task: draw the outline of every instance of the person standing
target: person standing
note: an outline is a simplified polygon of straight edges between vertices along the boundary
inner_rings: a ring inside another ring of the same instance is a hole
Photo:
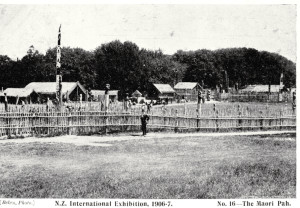
[[[149,114],[151,111],[152,103],[150,102],[148,103],[147,104],[147,113]]]
[[[296,105],[296,92],[293,92],[292,97],[292,105],[293,113],[295,113]]]
[[[8,102],[7,95],[8,94],[4,93],[5,98],[4,102],[5,108],[5,112],[9,111],[8,110]]]
[[[143,134],[143,136],[145,136],[147,132],[147,124],[150,118],[149,117],[145,112],[146,111],[142,111],[141,122],[141,126]]]
[[[146,104],[144,102],[141,107],[142,111],[142,113],[144,113],[146,109]]]

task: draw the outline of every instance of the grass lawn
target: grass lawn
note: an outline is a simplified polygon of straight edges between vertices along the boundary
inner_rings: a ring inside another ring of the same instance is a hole
[[[0,198],[133,198],[248,198],[252,197],[267,198],[296,198],[296,135],[268,136],[234,136],[212,137],[183,137],[179,135],[178,138],[149,139],[107,142],[112,146],[77,146],[72,144],[39,142],[31,143],[1,143],[0,148]]]

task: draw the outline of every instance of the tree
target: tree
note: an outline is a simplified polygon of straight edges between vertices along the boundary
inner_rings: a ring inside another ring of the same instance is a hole
[[[129,42],[122,43],[117,40],[107,44],[103,44],[95,50],[95,60],[97,71],[97,80],[98,88],[103,88],[107,82],[111,85],[113,89],[120,89],[121,95],[124,96],[126,92],[131,92],[139,87],[141,76],[143,69],[143,65],[139,56],[139,49],[137,45],[133,43]]]
[[[20,74],[23,78],[23,80],[19,80],[22,82],[20,83],[23,87],[24,86],[31,82],[42,81],[43,81],[45,77],[41,75],[43,74],[40,72],[43,71],[44,67],[44,55],[40,54],[37,50],[31,50],[31,52],[29,53],[21,59],[21,67],[20,65],[21,70],[18,72],[22,73]],[[33,48],[35,47],[31,47],[31,49]]]
[[[4,55],[0,55],[0,80],[1,86],[0,90],[3,86],[4,89],[12,86],[12,80],[13,82],[12,76],[13,78],[12,70],[14,63],[8,56]]]
[[[186,81],[202,83],[202,79],[206,87],[214,88],[215,86],[224,82],[224,77],[221,73],[227,72],[229,79],[229,84],[232,88],[237,82],[241,86],[245,86],[251,84],[279,84],[280,73],[284,72],[284,84],[288,87],[293,87],[296,83],[296,64],[289,60],[277,54],[264,51],[258,51],[252,48],[231,48],[221,49],[213,51],[204,49],[193,51],[184,51],[180,50],[172,55],[166,55],[160,50],[151,50],[141,49],[134,43],[127,41],[123,43],[117,40],[98,46],[94,51],[88,51],[78,48],[63,47],[61,60],[63,81],[71,82],[80,81],[86,88],[97,89],[104,89],[105,84],[111,84],[111,89],[116,89],[120,90],[121,98],[127,93],[131,93],[137,89],[145,94],[151,88],[153,83],[163,83],[174,85],[181,80]],[[41,54],[31,45],[26,55],[21,60],[13,61],[7,56],[0,55],[0,82],[3,87],[23,87],[30,82],[37,81],[55,81],[56,67],[56,48],[52,48],[48,49],[45,55]]]
[[[93,52],[86,51],[80,48],[63,47],[61,50],[62,57],[61,58],[61,66],[62,80],[66,82],[74,82],[78,81],[88,88],[88,87],[95,88],[96,86],[96,80],[95,61]],[[49,73],[49,76],[54,76],[55,81],[56,67],[56,48],[52,48],[47,50],[45,57],[46,67],[45,65],[46,70],[45,73]]]
[[[237,82],[241,86],[245,86],[251,84],[279,84],[280,73],[284,71],[284,84],[287,86],[293,86],[295,82],[296,66],[290,61],[280,55],[263,51],[261,52],[251,48],[230,48],[228,49],[221,49],[214,51],[204,50],[190,51],[186,52],[182,51],[178,51],[173,55],[173,59],[182,64],[186,64],[187,69],[183,79],[185,81],[195,81],[201,83],[202,79],[207,86],[208,87],[215,87],[215,85],[220,84],[224,81],[221,73],[225,70],[227,72],[229,79],[229,85],[234,86]]]

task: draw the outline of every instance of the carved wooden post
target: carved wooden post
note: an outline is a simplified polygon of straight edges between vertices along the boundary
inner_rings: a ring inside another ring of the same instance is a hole
[[[200,89],[198,91],[198,99],[197,106],[199,117],[201,114],[201,105],[202,93]]]
[[[280,110],[279,120],[280,122],[279,123],[280,127],[279,127],[281,131],[282,129],[282,122],[283,112],[281,108]]]
[[[4,93],[5,99],[4,103],[5,105],[5,112],[9,111],[8,110],[8,104],[7,95],[8,94]]]
[[[219,114],[218,116],[219,113],[217,109],[216,111],[216,130],[218,133],[219,129],[219,120],[218,122]]]
[[[82,107],[82,94],[80,94],[80,110]]]
[[[198,133],[200,129],[199,128],[199,121],[200,123],[199,119],[200,119],[199,115],[199,111],[200,110],[196,109],[197,121],[197,131]]]
[[[263,113],[264,112],[260,111],[260,119],[261,117],[260,122],[260,129],[263,130]]]
[[[176,134],[178,131],[178,111],[176,108],[175,115],[175,127],[174,130]]]
[[[216,114],[216,104],[213,104],[213,115],[215,118]]]
[[[106,84],[105,89],[105,119],[104,117],[105,121],[105,134],[107,134],[108,130],[108,125],[107,127],[108,123],[108,117],[107,112],[108,114],[109,100],[109,96],[110,84]]]
[[[70,110],[68,118],[68,134],[71,135],[72,133],[71,129],[72,127],[71,128],[72,124],[72,114]]]
[[[85,100],[87,103],[88,99],[88,90],[86,90],[85,95]]]
[[[186,105],[186,100],[184,100],[184,118],[186,116],[187,106],[186,107],[187,103]]]
[[[4,93],[5,99],[4,103],[5,105],[6,119],[5,118],[6,122],[6,134],[9,139],[10,137],[10,128],[9,130],[10,124],[9,124],[10,122],[9,116],[10,116],[8,113],[8,104],[7,97],[6,93]]]
[[[239,117],[238,122],[238,126],[241,130],[242,128],[242,119],[240,119],[242,116],[241,107],[239,103],[238,108],[238,119]]]
[[[67,90],[66,95],[66,101],[68,104],[69,100],[69,92]]]

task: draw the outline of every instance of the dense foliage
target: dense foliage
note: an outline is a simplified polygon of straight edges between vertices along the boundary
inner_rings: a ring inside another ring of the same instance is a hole
[[[180,50],[172,55],[163,54],[161,50],[153,51],[139,48],[135,43],[127,42],[115,41],[103,44],[91,52],[78,48],[62,47],[62,65],[63,81],[79,81],[88,88],[95,89],[103,89],[106,83],[110,83],[112,89],[119,89],[122,96],[127,92],[131,93],[137,89],[144,93],[149,89],[151,83],[167,83],[173,85],[179,81],[195,81],[203,84],[207,87],[214,88],[219,84],[224,83],[224,71],[228,72],[229,86],[233,86],[237,83],[241,86],[252,84],[279,84],[280,73],[284,72],[284,84],[288,87],[295,86],[296,78],[296,65],[291,61],[277,54],[257,50],[250,48],[234,48],[222,49],[213,51],[209,50],[185,51]],[[55,81],[55,74],[56,48],[49,48],[45,55],[40,53],[31,46],[26,55],[20,60],[15,61],[4,55],[0,55],[0,87],[23,87],[29,83],[35,81]]]

